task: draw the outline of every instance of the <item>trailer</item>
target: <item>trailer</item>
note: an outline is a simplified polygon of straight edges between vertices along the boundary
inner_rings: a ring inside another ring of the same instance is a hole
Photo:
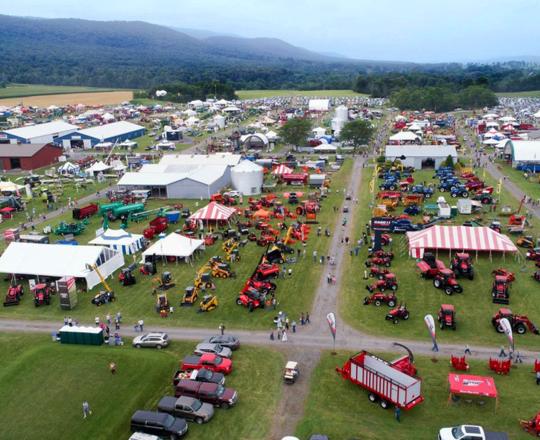
[[[343,368],[336,368],[337,372],[345,379],[369,391],[368,398],[373,403],[378,403],[384,410],[393,405],[408,411],[425,400],[421,394],[421,379],[411,375],[415,370],[411,360],[409,356],[402,357],[390,363],[366,351],[362,351],[353,356],[344,364]]]

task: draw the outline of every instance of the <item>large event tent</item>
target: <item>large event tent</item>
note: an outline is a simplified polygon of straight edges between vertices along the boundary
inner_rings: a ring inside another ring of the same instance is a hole
[[[89,290],[100,283],[100,279],[96,271],[89,268],[96,265],[102,276],[106,278],[124,265],[124,259],[121,253],[102,246],[70,246],[58,244],[42,244],[18,242],[11,242],[0,258],[0,273],[50,277],[57,277],[72,276],[86,281]]]
[[[131,233],[121,229],[116,230],[114,229],[107,229],[105,232],[89,242],[89,244],[106,246],[112,249],[122,252],[124,255],[133,254],[137,252],[143,248],[143,235]]]
[[[198,210],[188,218],[194,220],[211,221],[228,221],[237,211],[233,208],[227,207],[216,202],[210,202],[207,206]]]
[[[150,257],[154,256],[167,257],[183,258],[187,261],[197,249],[201,248],[204,244],[203,240],[196,239],[187,237],[173,232],[165,237],[160,239],[143,252],[143,257]]]
[[[407,232],[407,236],[409,243],[409,252],[412,257],[421,258],[425,250],[473,251],[479,252],[516,252],[517,249],[513,242],[506,236],[495,231],[488,227],[446,226],[436,225],[423,230],[412,232]]]

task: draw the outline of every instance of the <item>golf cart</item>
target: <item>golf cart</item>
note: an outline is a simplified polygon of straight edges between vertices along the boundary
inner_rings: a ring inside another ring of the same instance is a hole
[[[298,367],[298,363],[293,361],[288,361],[286,364],[283,377],[284,383],[289,384],[294,384],[298,378],[298,377],[300,373]]]

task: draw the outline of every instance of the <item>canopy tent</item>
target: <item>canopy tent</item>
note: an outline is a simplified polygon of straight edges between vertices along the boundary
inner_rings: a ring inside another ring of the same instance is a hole
[[[92,245],[100,245],[108,247],[114,250],[122,252],[125,255],[134,254],[143,248],[143,235],[130,233],[121,229],[116,230],[114,229],[107,229],[104,233],[89,242]]]
[[[14,192],[21,191],[19,190],[26,188],[22,185],[20,185],[15,183],[11,181],[1,181],[0,184],[0,192]]]
[[[216,202],[211,202],[205,207],[200,209],[191,215],[189,219],[195,220],[218,221],[228,221],[237,211],[233,208],[227,207]]]
[[[155,256],[183,258],[187,260],[192,256],[195,251],[204,245],[204,241],[187,237],[174,232],[159,240],[143,252],[143,257]]]
[[[277,166],[272,172],[273,175],[278,175],[289,174],[293,173],[293,169],[283,164],[281,164]]]
[[[448,373],[449,391],[450,392],[449,401],[453,396],[460,395],[481,396],[496,399],[496,404],[498,404],[498,393],[493,377]]]
[[[337,147],[336,146],[323,143],[323,144],[313,148],[313,151],[316,152],[335,152],[337,151]]]
[[[540,110],[536,112],[533,116],[536,118],[540,118]]]
[[[516,247],[510,238],[487,227],[447,226],[436,225],[423,230],[412,232],[407,232],[407,236],[409,243],[409,252],[412,257],[417,258],[422,258],[424,251],[430,249],[434,250],[465,251],[510,252],[517,252]]]
[[[389,140],[394,142],[407,141],[415,141],[419,139],[419,136],[414,133],[410,131],[402,131],[390,136]]]
[[[79,172],[80,168],[79,166],[70,162],[66,162],[58,168],[58,172],[61,174],[74,174]]]
[[[124,265],[124,259],[121,253],[102,246],[69,246],[58,244],[46,244],[11,242],[0,258],[0,273],[49,277],[59,277],[70,276],[81,279],[85,279],[89,290],[100,283],[100,279],[96,271],[88,267],[96,265],[102,276],[106,278]]]
[[[84,171],[88,174],[92,174],[105,171],[106,170],[110,169],[110,166],[107,165],[101,161],[98,161],[93,164],[88,168]]]

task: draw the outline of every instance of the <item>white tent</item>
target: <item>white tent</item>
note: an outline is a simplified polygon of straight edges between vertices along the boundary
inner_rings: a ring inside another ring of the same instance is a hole
[[[120,171],[125,171],[127,168],[125,164],[120,160],[119,159],[111,162],[111,164],[113,171],[122,172]]]
[[[164,257],[174,257],[187,259],[192,256],[195,251],[204,245],[204,241],[187,237],[174,232],[159,240],[143,252],[144,257],[152,256],[154,255]]]
[[[0,258],[0,273],[50,277],[58,277],[71,276],[76,278],[85,279],[89,290],[100,283],[99,275],[89,267],[96,264],[103,277],[107,277],[124,265],[124,259],[121,253],[102,246],[73,246],[57,244],[43,244],[16,242],[11,242]]]
[[[540,118],[540,110],[536,112],[533,116],[536,118]]]
[[[0,184],[0,192],[14,192],[19,191],[25,188],[23,185],[20,185],[15,183],[11,181],[1,181]]]
[[[98,161],[93,164],[88,168],[84,171],[88,174],[92,174],[100,172],[102,172],[111,168],[111,167],[107,165],[101,161]]]
[[[317,127],[313,129],[312,130],[313,135],[317,138],[324,136],[326,133],[326,129],[322,127]]]
[[[66,162],[58,168],[58,172],[61,174],[69,174],[76,173],[79,171],[80,167],[70,162]]]
[[[89,242],[88,244],[105,246],[114,250],[122,252],[124,255],[133,254],[137,252],[143,248],[143,235],[135,234],[122,230],[107,229],[104,233]]]
[[[418,137],[415,133],[408,131],[402,131],[390,136],[389,140],[392,141],[415,141],[419,139],[419,135]]]
[[[275,132],[271,130],[266,133],[266,136],[269,141],[273,141],[277,139],[278,139],[278,134]]]

